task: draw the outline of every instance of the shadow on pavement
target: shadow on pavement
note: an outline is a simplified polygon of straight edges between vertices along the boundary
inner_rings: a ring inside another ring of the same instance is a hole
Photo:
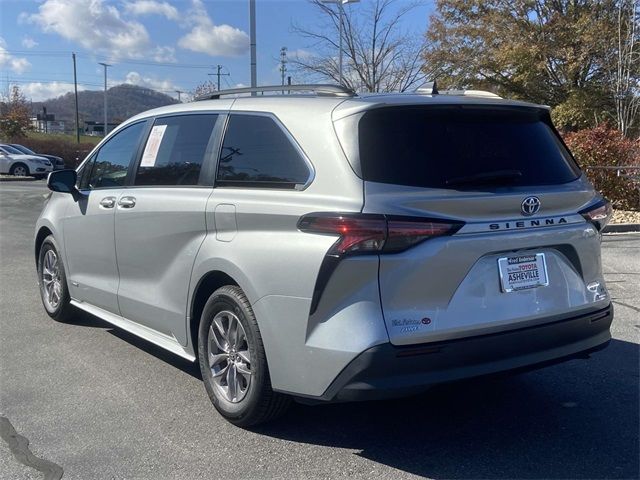
[[[341,404],[309,407],[296,404],[287,416],[255,431],[262,434],[287,440],[357,450],[356,454],[375,462],[418,475],[438,478],[639,478],[638,344],[613,340],[608,348],[587,360],[577,360],[520,376],[482,379],[437,387],[422,396],[392,401]]]
[[[81,310],[76,309],[72,325],[105,329],[108,333],[124,341],[170,365],[200,380],[202,380],[198,364],[190,362],[175,355],[149,342],[126,331],[116,327],[101,319]]]
[[[640,478],[639,393],[640,361],[638,344],[613,339],[604,351],[596,353],[588,360],[575,360],[527,374],[486,378],[435,387],[424,395],[396,400],[312,406],[294,404],[286,416],[256,429],[255,433],[289,441],[355,450],[356,455],[412,474],[434,478],[484,478],[493,479],[522,478]],[[102,327],[115,336],[196,378],[201,379],[197,363],[191,363],[90,315],[81,313],[78,324],[93,327]]]

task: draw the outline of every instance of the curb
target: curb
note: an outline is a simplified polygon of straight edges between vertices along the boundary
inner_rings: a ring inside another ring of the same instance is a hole
[[[23,177],[11,176],[6,176],[4,177],[0,176],[0,182],[6,182],[27,181],[33,181],[38,180],[34,177],[28,176]]]
[[[612,233],[623,233],[636,232],[640,232],[640,224],[626,223],[622,223],[620,224],[610,224],[606,226],[603,230],[603,234]]]

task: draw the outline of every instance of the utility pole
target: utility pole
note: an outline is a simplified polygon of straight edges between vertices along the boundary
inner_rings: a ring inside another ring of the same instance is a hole
[[[286,66],[287,62],[287,47],[282,47],[280,51],[280,65],[279,69],[281,74],[281,85],[285,86],[285,75],[287,70]],[[284,89],[282,93],[284,94]]]
[[[178,95],[178,101],[181,102],[181,93],[185,93],[183,91],[179,90],[175,90],[175,91]]]
[[[44,129],[44,133],[47,134],[48,132],[47,112],[46,106],[43,105],[42,109],[43,111]]]
[[[217,72],[212,74],[208,74],[208,75],[217,77],[217,91],[220,91],[221,89],[220,77],[223,76],[230,76],[230,73],[221,73],[221,71],[223,67],[222,65],[217,65]]]
[[[76,61],[76,54],[72,53],[73,64],[74,82],[75,104],[75,118],[76,138],[78,145],[80,142],[80,133],[79,120],[78,99],[77,84]]]
[[[104,135],[106,138],[107,134],[108,127],[107,116],[107,68],[112,65],[106,63],[100,62],[98,63],[104,67]]]
[[[257,71],[256,48],[256,7],[255,0],[249,0],[250,28],[250,39],[251,61],[251,87],[256,89],[257,85]],[[255,96],[256,92],[252,92],[250,95]]]

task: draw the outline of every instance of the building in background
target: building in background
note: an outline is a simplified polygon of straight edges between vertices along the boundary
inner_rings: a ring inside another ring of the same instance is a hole
[[[57,121],[55,119],[55,114],[38,113],[36,116],[30,117],[30,122],[33,128],[36,132],[45,133],[60,134],[65,133],[65,122],[61,120]]]
[[[104,123],[101,121],[98,122],[94,121],[84,121],[84,134],[91,136],[104,136]],[[119,122],[109,122],[107,125],[107,133],[111,132],[113,129],[119,125]]]

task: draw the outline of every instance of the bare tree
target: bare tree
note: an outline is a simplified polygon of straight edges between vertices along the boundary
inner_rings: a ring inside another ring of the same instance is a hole
[[[373,0],[370,4],[359,6],[355,9],[345,8],[343,18],[343,48],[345,64],[343,70],[343,84],[356,91],[380,92],[403,91],[423,83],[426,76],[423,57],[424,41],[422,34],[407,32],[401,23],[402,18],[411,12],[419,4],[406,2],[403,0]],[[310,46],[317,54],[290,57],[290,63],[298,70],[308,75],[331,80],[339,84],[339,67],[338,63],[339,45],[340,16],[338,10],[330,4],[324,3],[320,0],[309,0],[320,14],[320,22],[314,30],[294,24],[293,32],[310,41]]]
[[[626,136],[637,121],[640,114],[640,28],[638,24],[640,20],[640,2],[636,0],[620,0],[617,13],[617,47],[613,64],[612,87],[615,105],[615,119],[618,129]]]
[[[206,80],[196,86],[194,90],[190,92],[191,97],[194,99],[198,97],[207,95],[213,93],[217,91],[217,87],[215,83],[210,80]]]

